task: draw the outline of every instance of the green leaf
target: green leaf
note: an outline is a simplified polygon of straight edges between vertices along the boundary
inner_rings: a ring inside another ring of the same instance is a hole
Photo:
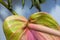
[[[24,32],[25,31],[24,28],[25,27],[27,22],[24,21],[26,21],[24,17],[19,16],[15,15],[11,16],[9,16],[9,17],[5,19],[3,26],[3,29],[7,40],[19,40]]]
[[[22,0],[22,5],[24,9],[25,1],[26,0]]]
[[[34,0],[34,6],[39,10],[37,11],[41,11],[40,7],[39,0]]]
[[[39,10],[37,11],[41,11],[40,7],[39,0],[31,0],[32,4],[30,9],[32,9],[33,5],[34,6]]]
[[[53,19],[55,18],[51,18],[53,17],[49,14],[42,12],[38,12],[34,14],[33,13],[30,17],[30,20],[32,23],[39,24],[49,27],[54,29],[58,29],[58,25],[60,25]]]
[[[1,0],[0,0],[1,3],[3,1]]]
[[[12,0],[7,0],[8,2],[8,8],[11,9],[12,9]]]

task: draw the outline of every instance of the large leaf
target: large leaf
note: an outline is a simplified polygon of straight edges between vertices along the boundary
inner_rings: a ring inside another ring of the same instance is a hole
[[[54,19],[53,17],[52,19],[52,16],[46,13],[42,12],[38,12],[33,14],[30,16],[30,22],[31,22],[35,24],[40,24],[46,26],[47,26],[54,29],[58,29],[58,25],[59,25]]]
[[[30,22],[35,24],[43,25],[47,27],[48,27],[53,29],[55,29],[59,31],[59,26],[58,26],[59,24],[54,20],[54,18],[52,18],[52,16],[49,14],[43,12],[38,12],[33,14],[30,16],[30,20],[29,20]],[[60,40],[60,37],[54,36],[54,35],[49,35],[50,34],[42,33],[42,35],[46,38],[46,40],[49,40],[50,39],[50,40]],[[39,32],[41,34],[41,32]],[[41,28],[42,26],[40,27]],[[48,30],[46,29],[46,30]],[[32,27],[33,28],[33,27]],[[35,27],[36,28],[36,27]],[[51,30],[52,31],[52,30]],[[50,32],[50,31],[49,31]],[[57,33],[57,32],[56,32]],[[45,35],[45,36],[44,35]],[[46,37],[47,37],[47,38]]]
[[[27,21],[24,17],[15,15],[14,17],[14,15],[9,17],[4,21],[4,27],[3,25],[4,32],[6,36],[7,40],[19,40],[22,35],[24,32],[24,28],[26,25]]]

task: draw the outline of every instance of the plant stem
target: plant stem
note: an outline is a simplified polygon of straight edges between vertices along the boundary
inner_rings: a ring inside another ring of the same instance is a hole
[[[8,6],[4,1],[0,1],[0,3],[4,6],[14,15],[19,15],[13,10],[8,8]]]

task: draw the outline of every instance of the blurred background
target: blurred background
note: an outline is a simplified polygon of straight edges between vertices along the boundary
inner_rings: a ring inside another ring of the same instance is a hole
[[[39,6],[41,6],[41,10],[44,12],[46,12],[52,15],[55,20],[60,24],[60,0],[56,0],[56,4],[54,0],[45,0],[47,1]],[[31,1],[30,0],[26,0],[25,6],[23,10],[22,7],[21,0],[13,0],[13,4],[12,2],[13,6],[13,8],[18,14],[23,16],[27,18],[28,19],[30,15],[36,12],[38,12],[38,10],[34,7],[31,9],[29,9],[31,5]],[[5,18],[11,15],[12,15],[10,11],[7,10],[9,9],[7,9],[2,5],[0,3],[0,40],[6,40],[3,30],[3,23]],[[7,1],[5,0],[4,0],[5,2]]]

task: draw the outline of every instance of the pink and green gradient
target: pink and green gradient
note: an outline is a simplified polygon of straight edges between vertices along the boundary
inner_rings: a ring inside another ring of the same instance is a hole
[[[28,20],[22,16],[15,15],[9,16],[9,17],[5,19],[3,28],[4,30],[5,35],[7,40],[60,40],[60,29],[58,24],[50,15],[45,13],[46,12],[38,12],[36,15],[36,13],[31,15],[30,19]],[[41,13],[42,13],[42,14],[41,15]],[[52,26],[52,24],[53,24],[53,25]]]

